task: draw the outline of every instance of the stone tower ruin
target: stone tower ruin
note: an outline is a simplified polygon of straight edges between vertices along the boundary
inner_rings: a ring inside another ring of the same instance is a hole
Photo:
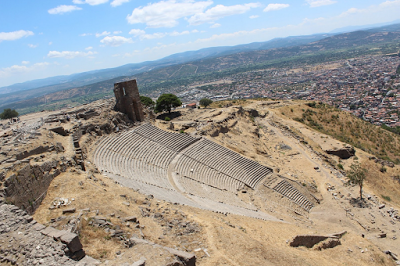
[[[135,79],[133,80],[127,81],[114,84],[114,92],[116,100],[115,110],[122,112],[128,115],[129,119],[133,121],[143,121],[144,119],[143,111],[137,84]]]

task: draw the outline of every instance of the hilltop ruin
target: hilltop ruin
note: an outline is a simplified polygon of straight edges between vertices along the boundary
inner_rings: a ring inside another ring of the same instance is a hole
[[[127,114],[128,116],[133,122],[138,121],[144,121],[143,109],[141,104],[139,92],[136,80],[127,81],[114,84],[114,92],[116,100],[115,110]]]

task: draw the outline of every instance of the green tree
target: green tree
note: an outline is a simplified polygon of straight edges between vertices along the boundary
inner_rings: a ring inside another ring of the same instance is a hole
[[[9,107],[8,109],[4,109],[3,113],[0,114],[0,118],[3,119],[7,119],[15,117],[18,117],[18,112],[13,109],[12,111]]]
[[[156,112],[169,111],[167,112],[171,113],[171,108],[181,106],[182,104],[181,100],[175,95],[173,94],[163,94],[157,99],[156,104],[155,110]]]
[[[351,164],[350,168],[351,169],[347,171],[347,176],[348,180],[347,183],[350,184],[354,184],[359,186],[360,190],[360,197],[362,200],[362,193],[363,183],[366,178],[367,169],[361,167],[360,163],[356,162],[358,163],[355,163]]]
[[[199,103],[201,104],[199,105],[206,107],[210,105],[213,101],[210,99],[206,98],[202,98]]]
[[[140,96],[140,100],[143,105],[147,107],[153,108],[155,104],[155,102],[149,97],[144,96]]]

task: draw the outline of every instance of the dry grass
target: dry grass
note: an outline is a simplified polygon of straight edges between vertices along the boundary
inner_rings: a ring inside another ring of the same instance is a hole
[[[312,108],[303,102],[297,104],[286,106],[279,108],[279,112],[292,119],[295,119],[321,132],[376,156],[383,159],[395,162],[400,163],[400,136],[385,130],[370,123],[362,120],[348,113],[324,104],[316,104],[316,108]]]
[[[80,236],[86,252],[91,256],[104,260],[116,259],[108,265],[120,265],[126,262],[132,263],[144,255],[148,260],[145,265],[163,265],[160,259],[160,250],[140,245],[127,249],[117,240],[109,238],[107,233],[102,229],[88,225],[89,218],[95,215],[95,209],[99,212],[98,216],[104,216],[127,233],[139,235],[138,229],[126,226],[118,217],[137,216],[144,227],[142,231],[147,240],[166,246],[194,252],[199,247],[206,249],[210,256],[201,250],[196,252],[198,265],[337,265],[393,265],[393,262],[380,251],[371,239],[361,237],[362,228],[351,219],[346,219],[342,206],[326,191],[324,184],[332,181],[313,168],[317,160],[312,161],[301,154],[291,155],[296,150],[302,151],[312,159],[313,155],[306,149],[291,138],[271,133],[271,126],[257,138],[253,132],[255,127],[248,117],[242,117],[230,131],[212,139],[221,144],[236,149],[264,164],[273,167],[280,167],[282,175],[296,174],[300,180],[317,181],[323,202],[312,210],[311,218],[307,222],[290,218],[288,223],[271,222],[233,215],[223,215],[186,206],[175,205],[154,199],[150,200],[152,212],[162,212],[169,208],[169,213],[165,215],[163,221],[150,217],[142,217],[139,208],[147,197],[122,186],[99,174],[95,175],[98,181],[88,180],[85,173],[80,171],[63,173],[53,180],[46,197],[33,217],[41,223],[48,224],[51,218],[56,218],[62,215],[62,209],[51,210],[47,209],[56,196],[76,199],[69,207],[74,207],[78,210],[90,207],[90,213],[84,214],[81,226]],[[297,248],[288,247],[287,240],[298,234],[327,234],[343,230],[350,232],[343,237],[341,245],[332,249],[317,251],[301,247]],[[363,164],[370,169],[368,178],[367,187],[377,193],[391,197],[393,203],[398,204],[399,190],[388,191],[394,184],[390,177],[396,171],[389,168],[386,174],[382,174],[373,162],[366,161],[367,155],[363,156]],[[161,224],[183,216],[189,221],[195,221],[199,226],[200,232],[190,236],[179,236],[179,231],[171,230],[164,235],[165,229]],[[280,114],[282,125],[292,125],[297,123],[285,117],[302,117],[302,108],[308,108],[297,101],[271,111]],[[182,121],[188,121],[196,119],[202,111],[202,117],[212,117],[211,109],[196,109],[191,115],[183,114]],[[285,153],[275,148],[281,141],[291,146],[294,151]],[[279,217],[288,217],[285,209],[279,207],[271,214]],[[254,106],[259,102],[247,100],[234,103],[232,105]],[[320,134],[311,130],[316,136],[304,135],[306,140],[321,139]],[[116,253],[120,249],[124,256],[116,258]],[[261,149],[268,154],[257,154],[257,148]],[[368,249],[368,252],[361,253],[359,248]],[[130,203],[129,207],[121,203],[126,201]],[[264,109],[271,108],[266,105]]]

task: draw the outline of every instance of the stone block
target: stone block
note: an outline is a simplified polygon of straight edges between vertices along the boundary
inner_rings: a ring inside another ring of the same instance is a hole
[[[185,266],[195,266],[196,262],[196,258],[195,254],[177,250],[176,249],[168,248],[164,248],[172,254],[176,256],[180,262],[181,261]]]
[[[73,213],[77,210],[74,208],[70,208],[63,210],[62,213],[65,214],[69,213]]]
[[[68,134],[64,129],[63,127],[56,127],[49,130],[52,131],[62,136],[68,136]]]
[[[59,230],[54,228],[50,226],[48,227],[47,227],[41,231],[42,234],[50,237],[54,237],[54,235],[57,235],[59,231]]]
[[[129,240],[129,241],[131,245],[144,244],[151,244],[149,245],[154,244],[146,240],[135,237],[131,237]]]
[[[100,265],[100,261],[97,260],[89,256],[86,256],[80,260],[75,266],[91,266]]]
[[[288,244],[292,247],[304,246],[308,248],[311,248],[316,244],[327,239],[329,237],[327,236],[309,235],[297,235],[297,236],[293,238],[293,240]]]
[[[145,266],[146,260],[145,259],[141,259],[138,261],[134,262],[131,266]]]
[[[61,236],[70,232],[66,231],[67,230],[58,230],[58,232],[53,233],[53,238],[57,240],[60,240]]]
[[[62,235],[60,239],[62,243],[66,244],[71,252],[75,253],[76,252],[82,249],[82,245],[77,234],[71,233],[67,233],[63,235]]]
[[[40,231],[46,228],[45,226],[39,223],[37,223],[31,227],[33,228],[33,229],[37,231]]]
[[[131,217],[126,217],[124,218],[124,222],[134,222],[134,223],[138,222],[137,217],[133,216],[129,216]]]

